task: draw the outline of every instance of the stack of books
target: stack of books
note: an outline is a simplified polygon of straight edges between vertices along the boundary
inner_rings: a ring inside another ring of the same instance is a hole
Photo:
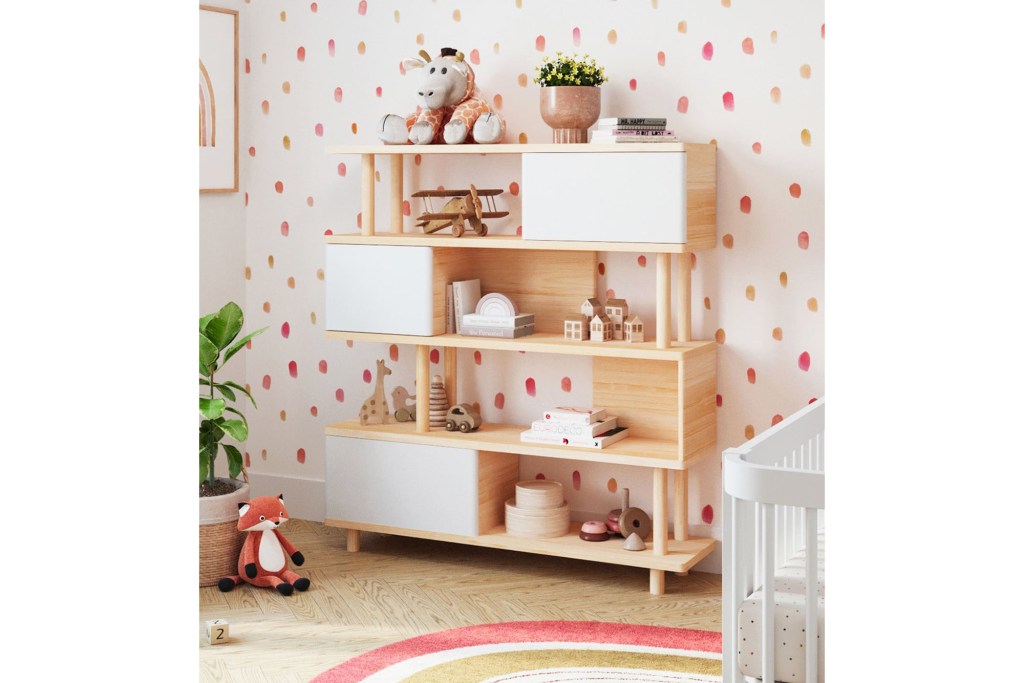
[[[601,449],[628,436],[628,428],[619,425],[616,417],[607,415],[607,411],[601,408],[558,407],[545,412],[542,420],[534,421],[530,429],[520,433],[522,442]]]
[[[601,144],[635,142],[679,142],[673,130],[667,129],[667,118],[600,118],[597,123],[597,128],[591,135],[591,143]]]
[[[533,334],[535,330],[534,314],[496,315],[470,313],[463,315],[459,334],[468,336],[489,337],[513,339]]]

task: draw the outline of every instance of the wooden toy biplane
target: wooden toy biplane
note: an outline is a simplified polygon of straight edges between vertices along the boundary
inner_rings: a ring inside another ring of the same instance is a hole
[[[497,211],[493,197],[503,193],[503,189],[477,189],[472,183],[468,189],[446,190],[424,190],[413,193],[412,197],[422,198],[424,203],[424,212],[417,219],[417,226],[422,227],[425,234],[431,234],[450,226],[454,237],[460,237],[464,234],[467,224],[478,235],[483,236],[487,235],[487,225],[483,223],[483,219],[500,218],[509,215],[509,211]],[[433,209],[430,198],[445,197],[450,198],[437,213]],[[485,202],[487,209],[483,210]]]

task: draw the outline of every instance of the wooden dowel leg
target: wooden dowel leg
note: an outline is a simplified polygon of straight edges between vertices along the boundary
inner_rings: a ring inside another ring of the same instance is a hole
[[[361,231],[363,236],[371,236],[375,234],[375,157],[371,154],[364,154],[361,158],[361,167],[362,171],[361,182],[362,198],[361,207],[362,219]]]
[[[454,405],[458,403],[457,382],[458,373],[457,362],[457,347],[446,347],[444,359],[445,367],[445,389],[449,405]]]
[[[360,551],[360,531],[348,528],[346,536],[346,543],[347,551],[354,553]]]
[[[399,233],[403,233],[403,155],[399,154],[395,154],[389,156],[390,162],[390,178],[391,182],[390,207],[390,223],[393,231]]]
[[[691,288],[692,284],[691,255],[687,253],[679,254],[679,262],[676,271],[676,276],[678,288],[677,317],[676,322],[677,332],[676,336],[679,341],[690,341],[692,337],[691,327],[692,323],[692,308],[691,304],[692,292]]]
[[[688,539],[688,470],[674,471],[674,483],[675,487],[674,496],[674,539],[678,541],[684,541]]]
[[[416,432],[425,433],[429,432],[429,407],[430,385],[429,362],[429,345],[422,344],[416,346],[416,394],[417,398],[416,423]]]
[[[667,253],[657,253],[656,290],[656,340],[658,348],[669,348],[671,341],[671,312],[670,308],[671,296],[670,263],[671,255]]]
[[[664,595],[665,589],[665,570],[650,569],[650,593],[653,595]]]

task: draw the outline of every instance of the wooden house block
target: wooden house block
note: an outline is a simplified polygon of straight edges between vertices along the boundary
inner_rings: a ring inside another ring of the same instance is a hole
[[[618,298],[608,299],[604,307],[604,311],[612,323],[612,337],[615,341],[624,339],[623,324],[628,315],[628,305],[625,299]]]
[[[580,312],[587,317],[588,322],[597,314],[603,312],[603,307],[597,298],[592,297],[585,300],[581,306]]]
[[[612,321],[602,312],[595,315],[590,323],[590,341],[600,342],[612,340]]]
[[[565,340],[580,341],[588,340],[590,338],[589,331],[589,317],[582,313],[580,314],[574,314],[566,317],[564,325],[564,336]]]
[[[645,341],[644,334],[644,324],[637,314],[632,314],[623,324],[623,331],[625,340],[629,342],[641,342]]]
[[[206,637],[208,644],[213,645],[226,643],[230,639],[229,632],[229,623],[223,619],[216,619],[205,622],[205,627]]]

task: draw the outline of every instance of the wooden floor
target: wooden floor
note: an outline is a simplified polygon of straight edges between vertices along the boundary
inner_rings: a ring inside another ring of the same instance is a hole
[[[306,682],[319,673],[358,654],[412,636],[465,625],[522,620],[591,620],[721,630],[721,576],[695,572],[685,577],[666,575],[666,595],[650,596],[647,570],[438,542],[363,533],[360,553],[349,554],[345,549],[345,530],[293,519],[283,531],[305,556],[306,563],[296,571],[311,580],[310,590],[287,597],[244,584],[225,594],[215,587],[201,588],[198,625],[200,681]],[[231,642],[211,647],[203,642],[204,621],[223,618],[230,623]]]

